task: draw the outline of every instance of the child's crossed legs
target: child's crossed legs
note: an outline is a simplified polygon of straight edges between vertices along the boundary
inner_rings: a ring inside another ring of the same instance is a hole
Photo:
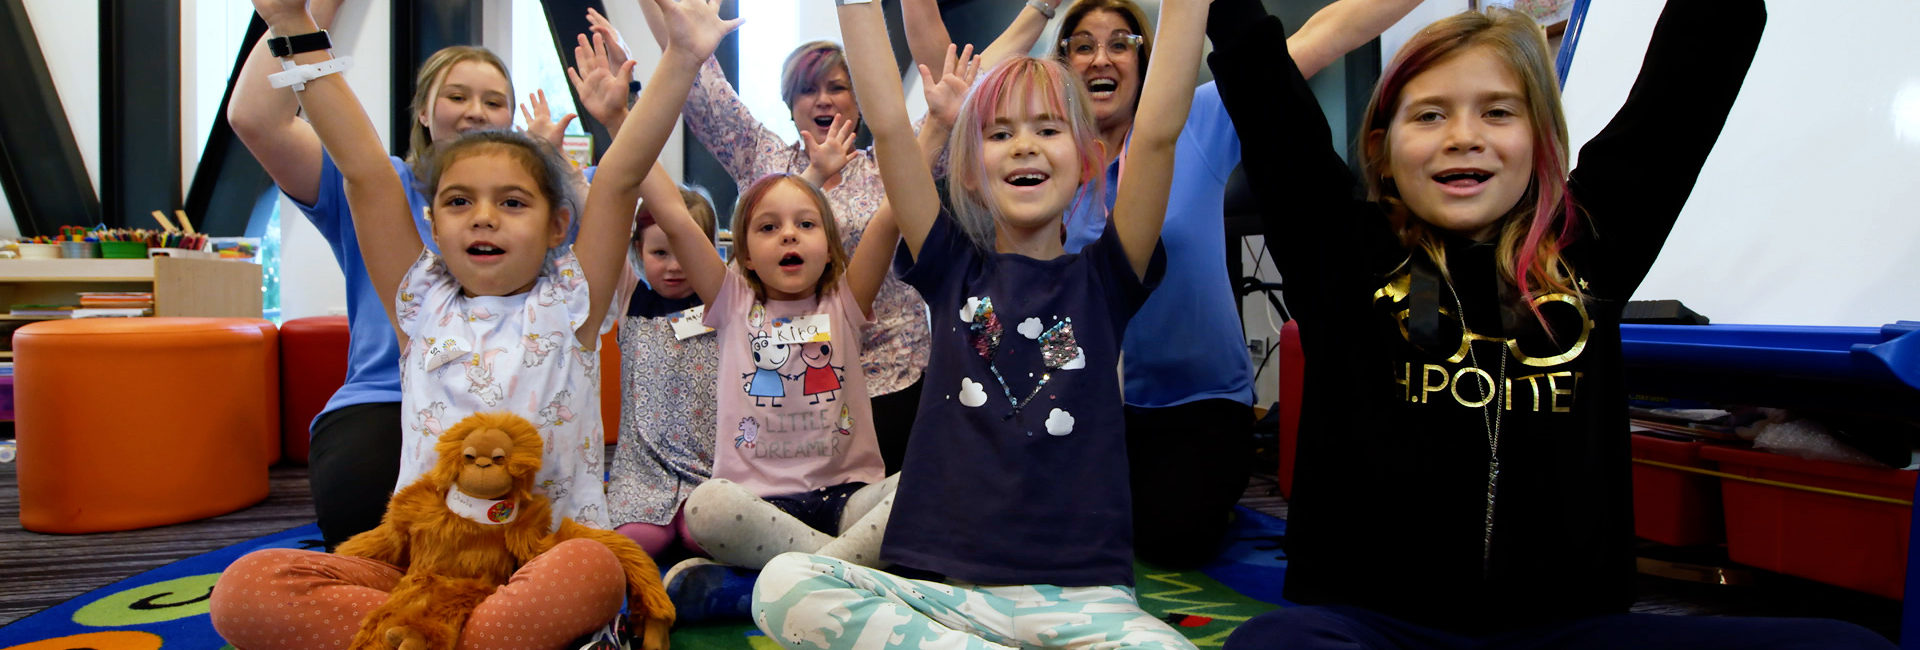
[[[827,557],[792,553],[775,558],[762,571],[752,597],[753,619],[765,634],[789,648],[879,648],[966,649],[1022,647],[1105,649],[1128,647],[1192,650],[1195,646],[1166,623],[1141,610],[1130,587],[1058,587],[1049,585],[963,586],[908,579]]]

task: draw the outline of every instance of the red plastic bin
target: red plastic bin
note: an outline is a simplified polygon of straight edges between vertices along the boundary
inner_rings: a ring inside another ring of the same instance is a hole
[[[1722,514],[1720,478],[1635,462],[1632,469],[1635,529],[1638,537],[1673,546],[1694,546],[1719,544],[1725,540],[1724,518]],[[1701,449],[1707,445],[1699,441],[1681,441],[1637,433],[1630,436],[1631,458],[1696,468],[1713,469],[1712,464],[1701,459]]]
[[[1729,556],[1735,562],[1895,599],[1903,597],[1911,506],[1726,479],[1722,483]],[[1718,463],[1724,473],[1905,501],[1914,496],[1915,472],[1808,460],[1748,449],[1712,446],[1701,449],[1701,457]]]

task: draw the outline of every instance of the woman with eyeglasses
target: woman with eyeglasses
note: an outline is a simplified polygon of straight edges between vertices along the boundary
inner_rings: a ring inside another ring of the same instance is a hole
[[[1230,511],[1243,494],[1251,469],[1255,371],[1242,338],[1238,303],[1227,275],[1223,201],[1228,177],[1241,160],[1240,142],[1212,82],[1198,86],[1178,143],[1162,241],[1167,257],[1166,277],[1132,319],[1123,342],[1124,401],[1133,495],[1135,552],[1140,559],[1166,567],[1199,566],[1218,555],[1230,522]],[[1106,159],[1108,193],[1098,202],[1084,199],[1065,216],[1066,251],[1073,252],[1099,239],[1114,202],[1121,161],[1133,125],[1153,41],[1145,11],[1133,0],[1079,0],[1065,7],[1053,53],[1085,83]],[[1321,10],[1286,42],[1308,76],[1382,32],[1419,3],[1415,0],[1341,0]],[[983,57],[982,69],[991,68],[1002,52],[1028,50],[1054,16],[1060,0],[1031,0]],[[948,40],[933,0],[906,0],[902,14],[917,59],[932,66]]]

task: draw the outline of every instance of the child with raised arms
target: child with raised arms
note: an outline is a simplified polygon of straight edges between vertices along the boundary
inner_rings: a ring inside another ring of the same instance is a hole
[[[1832,621],[1628,615],[1633,583],[1631,492],[1619,324],[1622,309],[1652,265],[1708,158],[1761,40],[1766,13],[1761,1],[1671,1],[1656,28],[1636,85],[1611,123],[1582,148],[1576,169],[1543,30],[1525,15],[1503,9],[1458,14],[1429,25],[1407,41],[1384,71],[1361,127],[1360,167],[1368,198],[1353,198],[1354,177],[1332,148],[1327,122],[1282,43],[1285,31],[1255,0],[1218,0],[1208,29],[1217,49],[1210,59],[1223,101],[1250,155],[1242,161],[1257,198],[1309,360],[1288,536],[1287,599],[1304,604],[1257,617],[1235,631],[1228,648],[1883,648],[1892,646],[1861,628]]]
[[[943,214],[928,167],[917,157],[879,5],[848,2],[838,8],[858,96],[874,136],[889,204],[909,251],[903,276],[930,304],[934,347],[882,559],[942,576],[946,582],[911,579],[817,555],[789,554],[775,559],[761,575],[753,597],[755,621],[766,634],[788,647],[1064,647],[1095,644],[1193,647],[1179,632],[1139,608],[1132,587],[1131,510],[1117,359],[1125,324],[1156,284],[1165,262],[1157,241],[1167,202],[1175,142],[1191,101],[1207,8],[1205,0],[1171,0],[1163,4],[1156,64],[1149,72],[1113,216],[1101,238],[1075,255],[1063,252],[1063,217],[1076,197],[1099,192],[1103,158],[1083,85],[1058,62],[1016,56],[983,75],[962,104],[949,147],[949,182],[956,214]]]

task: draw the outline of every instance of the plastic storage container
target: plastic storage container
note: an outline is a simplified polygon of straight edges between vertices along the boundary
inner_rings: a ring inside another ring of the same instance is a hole
[[[1672,546],[1694,546],[1718,544],[1726,539],[1719,478],[1635,461],[1632,470],[1635,528],[1636,536]],[[1706,444],[1699,441],[1682,441],[1636,433],[1631,436],[1631,456],[1637,461],[1649,461],[1711,470],[1713,464],[1702,459],[1701,450]]]
[[[1734,447],[1706,446],[1699,451],[1702,458],[1717,463],[1722,472],[1795,485],[1844,492],[1849,496],[1722,478],[1728,552],[1735,562],[1896,599],[1903,596],[1912,507],[1863,497],[1909,502],[1915,493],[1915,472],[1810,460]]]

